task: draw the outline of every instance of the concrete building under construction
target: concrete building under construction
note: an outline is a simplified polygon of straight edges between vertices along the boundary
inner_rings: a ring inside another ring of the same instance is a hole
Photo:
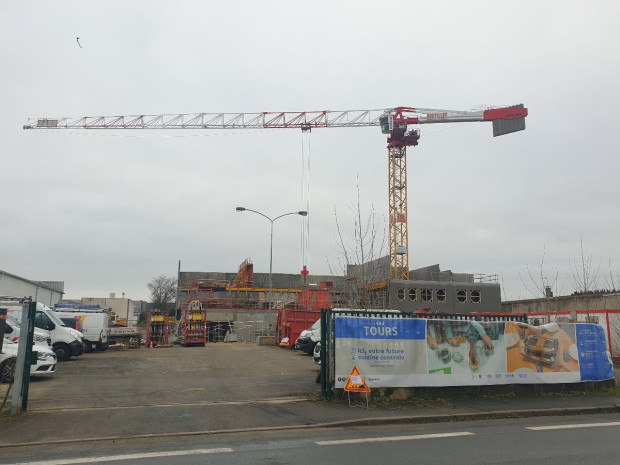
[[[178,271],[177,316],[179,320],[191,302],[199,301],[206,311],[208,340],[217,341],[232,333],[240,340],[254,340],[257,335],[267,334],[273,326],[279,310],[290,309],[316,312],[323,308],[391,309],[409,312],[471,313],[501,312],[501,296],[500,287],[495,277],[441,270],[439,264],[411,271],[409,280],[389,280],[390,258],[388,256],[360,265],[348,265],[346,276],[320,275],[301,276],[296,274],[272,273],[270,286],[269,273],[254,273],[252,263],[248,260],[244,261],[237,272],[200,272]]]

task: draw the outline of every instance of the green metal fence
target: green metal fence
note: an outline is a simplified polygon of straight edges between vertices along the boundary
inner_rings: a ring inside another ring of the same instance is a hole
[[[335,353],[334,316],[348,316],[378,318],[418,318],[434,320],[439,319],[443,320],[517,322],[527,323],[527,314],[480,313],[460,314],[436,313],[413,313],[385,310],[359,310],[337,309],[321,309],[321,330],[320,365],[321,395],[325,398],[333,397]]]

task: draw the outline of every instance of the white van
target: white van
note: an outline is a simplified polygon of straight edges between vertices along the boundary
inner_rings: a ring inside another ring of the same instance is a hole
[[[57,304],[54,311],[57,316],[65,321],[69,319],[77,320],[81,321],[81,325],[83,336],[84,352],[88,353],[95,349],[99,351],[105,351],[108,347],[108,340],[110,332],[110,323],[109,309],[105,308],[94,308],[94,306],[84,307],[79,307]]]
[[[75,330],[67,327],[58,317],[53,310],[41,303],[37,302],[36,307],[35,322],[35,326],[47,332],[51,336],[52,349],[56,354],[58,361],[65,361],[74,356],[80,356],[83,352],[83,347],[82,334]],[[7,306],[7,302],[0,302],[0,308],[7,308],[7,316],[11,316],[18,321],[21,321],[23,306],[20,304],[16,305],[15,301],[10,301]]]

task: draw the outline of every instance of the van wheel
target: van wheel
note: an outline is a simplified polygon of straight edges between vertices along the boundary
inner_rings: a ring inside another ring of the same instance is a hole
[[[16,358],[10,358],[2,362],[0,374],[0,381],[4,383],[12,383],[14,382],[16,363]]]
[[[84,351],[85,353],[89,353],[93,351],[92,343],[89,341],[85,340],[83,341]]]
[[[67,361],[71,356],[71,354],[70,349],[68,345],[63,343],[59,343],[52,347],[56,355],[58,361]]]

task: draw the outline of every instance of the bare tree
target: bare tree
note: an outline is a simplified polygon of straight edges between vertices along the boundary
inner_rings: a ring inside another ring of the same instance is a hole
[[[154,308],[162,311],[171,313],[174,312],[174,302],[176,298],[177,288],[177,278],[162,275],[153,278],[148,285],[150,292],[150,298]]]
[[[574,290],[573,295],[577,296],[580,295],[584,296],[583,302],[586,308],[583,310],[590,311],[590,295],[594,294],[597,289],[598,277],[600,269],[600,261],[598,265],[593,265],[592,260],[592,255],[584,253],[583,238],[580,238],[580,252],[578,257],[573,256],[573,261],[569,260],[570,274],[568,278],[570,284]],[[586,318],[590,319],[590,314],[587,313]]]
[[[580,238],[580,252],[579,257],[573,257],[573,261],[569,260],[569,266],[570,270],[569,281],[576,294],[587,294],[593,292],[596,288],[598,280],[598,276],[600,269],[600,262],[596,267],[592,262],[592,255],[587,255],[584,253],[583,238]]]
[[[537,264],[537,269],[533,270],[527,264],[527,270],[529,282],[524,281],[520,276],[521,281],[526,290],[536,299],[544,298],[547,301],[543,307],[545,312],[550,314],[559,312],[559,301],[553,299],[554,293],[558,295],[557,285],[559,272],[556,266],[555,270],[548,268],[546,261],[547,254],[546,250],[546,246],[543,246],[543,252],[540,260]],[[550,315],[547,315],[547,321],[550,321]]]
[[[620,275],[618,272],[614,272],[612,268],[612,263],[610,258],[608,265],[609,271],[609,276],[605,280],[606,285],[609,290],[614,293],[620,292]]]
[[[328,263],[331,274],[344,274],[346,285],[346,298],[343,304],[352,308],[370,308],[385,307],[389,304],[386,301],[379,303],[372,299],[373,284],[389,279],[389,256],[386,263],[383,256],[386,248],[386,233],[385,228],[377,218],[373,205],[371,204],[369,214],[365,215],[362,210],[358,177],[357,190],[357,200],[348,206],[353,219],[351,228],[345,228],[339,219],[338,212],[334,208],[334,215],[336,227],[335,238],[337,246],[337,264]]]
[[[521,282],[527,290],[534,298],[538,298],[542,297],[547,298],[552,297],[554,292],[557,294],[557,284],[559,273],[557,268],[551,271],[547,269],[546,260],[546,247],[543,245],[543,253],[540,260],[537,264],[537,270],[533,271],[530,268],[528,263],[527,267],[527,271],[530,283],[526,283],[521,277]]]

